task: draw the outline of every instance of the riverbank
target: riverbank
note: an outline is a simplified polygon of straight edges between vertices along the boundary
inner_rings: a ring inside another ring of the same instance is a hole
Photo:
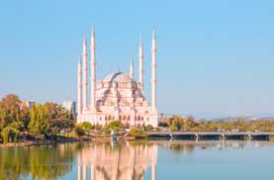
[[[59,141],[55,140],[31,140],[19,142],[14,143],[10,143],[0,144],[0,147],[8,147],[19,146],[17,147],[26,146],[37,146],[48,145],[52,145],[58,143],[65,143],[76,142],[80,142],[80,140],[75,139],[71,139],[69,140],[63,140]]]
[[[95,143],[102,142],[109,142],[113,141],[113,136],[109,135],[107,136],[85,136],[77,138],[72,138],[62,137],[55,140],[29,140],[20,142],[12,143],[0,143],[0,147],[11,147],[16,146],[20,147],[25,146],[36,146],[51,145],[61,143],[81,142],[97,142]],[[117,141],[133,141],[139,139],[137,138],[136,138],[128,136],[118,136],[117,139]]]
[[[134,141],[138,140],[155,141],[164,141],[162,140],[174,141],[195,142],[202,141],[206,142],[217,141],[235,141],[235,140],[244,142],[247,141],[263,141],[274,142],[274,136],[268,136],[270,137],[266,138],[263,136],[256,136],[256,138],[246,138],[249,137],[244,135],[246,134],[242,134],[242,136],[236,135],[237,136],[232,136],[228,138],[222,138],[222,136],[217,134],[210,133],[210,135],[205,135],[205,134],[198,136],[194,134],[192,136],[190,132],[188,133],[182,133],[184,134],[174,133],[171,137],[171,134],[164,134],[160,132],[155,132],[151,133],[148,133],[148,137],[139,138],[141,137],[123,136],[117,136],[114,141]],[[60,137],[55,140],[29,140],[21,142],[13,143],[0,144],[0,147],[11,147],[16,146],[20,147],[25,146],[35,146],[52,145],[61,143],[84,142],[93,142],[98,143],[113,142],[115,138],[111,135],[107,135],[103,136],[101,135],[97,135],[99,136],[83,136],[78,138],[74,138]]]

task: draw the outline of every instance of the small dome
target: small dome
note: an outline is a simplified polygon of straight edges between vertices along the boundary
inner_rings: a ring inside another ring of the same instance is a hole
[[[116,73],[111,74],[106,77],[106,78],[102,81],[106,83],[119,82],[124,83],[131,82],[133,81],[128,74],[120,72],[116,72]]]

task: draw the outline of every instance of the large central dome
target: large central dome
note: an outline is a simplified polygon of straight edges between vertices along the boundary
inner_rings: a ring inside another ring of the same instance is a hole
[[[103,81],[105,83],[114,83],[112,82],[125,83],[131,82],[133,81],[129,75],[125,73],[119,72],[115,72],[117,73],[113,73],[107,76]]]

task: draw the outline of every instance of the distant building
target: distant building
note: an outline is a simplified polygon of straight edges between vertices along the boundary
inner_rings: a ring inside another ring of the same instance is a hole
[[[22,103],[22,107],[27,107],[25,108],[31,109],[31,107],[35,105],[35,102],[31,101],[23,101]]]
[[[76,116],[76,112],[77,114],[76,109],[76,102],[74,101],[64,101],[62,105],[64,108],[72,113],[75,118]]]

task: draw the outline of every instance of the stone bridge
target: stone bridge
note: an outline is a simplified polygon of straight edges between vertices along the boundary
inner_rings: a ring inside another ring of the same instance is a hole
[[[148,135],[149,139],[173,139],[192,140],[269,140],[270,136],[274,136],[274,132],[173,132],[167,131],[165,132],[148,132]]]

